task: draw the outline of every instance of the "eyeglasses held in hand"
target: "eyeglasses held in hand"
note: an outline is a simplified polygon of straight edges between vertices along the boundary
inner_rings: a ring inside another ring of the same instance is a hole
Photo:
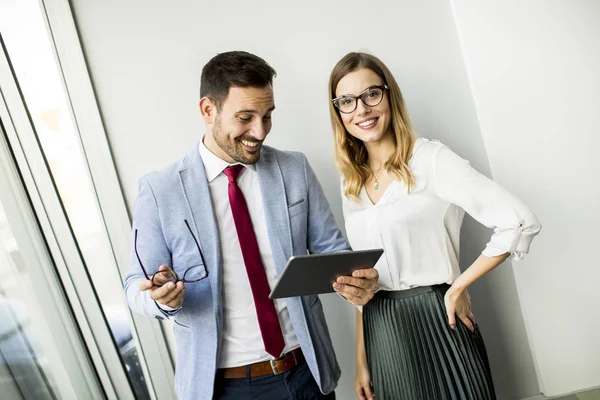
[[[171,268],[165,271],[157,271],[151,276],[149,275],[144,267],[138,252],[137,245],[138,229],[135,229],[134,249],[141,268],[146,278],[147,279],[152,281],[153,285],[157,286],[161,286],[171,282],[176,283],[180,281],[188,283],[198,282],[208,277],[208,271],[206,268],[206,262],[203,253],[197,240],[187,220],[184,221],[189,231],[193,238],[200,255],[202,261],[202,265],[192,266],[186,269],[182,278]]]
[[[380,104],[384,96],[384,90],[388,89],[388,85],[381,85],[377,86],[371,86],[358,96],[350,95],[342,95],[332,100],[332,102],[337,109],[341,112],[347,114],[354,112],[356,110],[358,103],[358,99],[361,99],[365,106],[374,107]]]

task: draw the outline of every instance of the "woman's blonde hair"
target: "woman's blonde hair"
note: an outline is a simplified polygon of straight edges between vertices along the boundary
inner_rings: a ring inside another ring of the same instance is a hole
[[[341,79],[348,74],[362,68],[370,69],[382,78],[384,83],[388,88],[391,116],[391,128],[395,142],[395,151],[385,163],[384,168],[397,179],[404,182],[407,186],[409,191],[414,183],[414,177],[408,166],[415,140],[415,135],[408,116],[400,89],[392,74],[382,61],[375,56],[364,53],[352,52],[343,57],[332,70],[329,81],[329,94],[331,100],[336,97],[335,90]],[[364,184],[372,173],[368,165],[368,153],[362,141],[354,137],[347,132],[341,119],[339,112],[330,100],[329,105],[335,144],[335,161],[344,178],[344,194],[353,201],[358,201],[358,195]]]

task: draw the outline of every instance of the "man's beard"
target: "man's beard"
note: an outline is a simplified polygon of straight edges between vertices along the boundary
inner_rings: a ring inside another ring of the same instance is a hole
[[[212,134],[215,142],[225,153],[235,161],[244,164],[253,164],[260,160],[260,150],[253,154],[246,155],[245,151],[241,142],[242,139],[252,142],[256,142],[258,141],[250,136],[245,136],[239,137],[235,140],[229,138],[229,136],[223,130],[220,116],[218,116],[212,128]],[[257,145],[261,147],[261,144]]]

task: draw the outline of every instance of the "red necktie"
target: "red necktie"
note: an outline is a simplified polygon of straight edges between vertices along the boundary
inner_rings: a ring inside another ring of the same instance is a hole
[[[275,358],[279,358],[284,347],[284,340],[277,312],[273,301],[268,297],[270,290],[264,266],[261,258],[258,244],[244,196],[236,181],[244,167],[240,164],[225,168],[224,173],[229,180],[228,193],[230,205],[244,261],[254,300],[258,322],[264,345],[265,350]]]

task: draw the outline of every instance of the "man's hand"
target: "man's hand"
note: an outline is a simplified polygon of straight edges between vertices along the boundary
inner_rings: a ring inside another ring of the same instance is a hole
[[[351,276],[342,276],[337,278],[336,282],[333,283],[334,290],[353,304],[362,306],[368,303],[373,297],[375,293],[379,288],[378,281],[379,276],[378,271],[374,268],[355,270]]]
[[[139,288],[142,291],[150,290],[150,297],[160,304],[168,306],[176,309],[181,307],[183,303],[184,294],[186,290],[184,284],[180,281],[176,284],[172,282],[169,282],[161,286],[157,286],[153,284],[152,280],[146,280],[140,283]],[[167,271],[170,269],[165,265],[161,265],[158,271]]]

